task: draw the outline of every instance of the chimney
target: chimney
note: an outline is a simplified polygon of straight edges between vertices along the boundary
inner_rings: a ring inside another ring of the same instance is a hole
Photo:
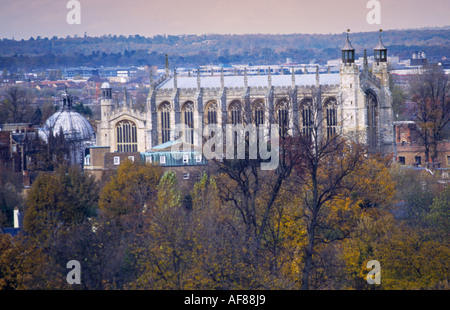
[[[18,228],[20,227],[19,222],[19,217],[20,213],[18,207],[15,207],[14,210],[14,228]]]

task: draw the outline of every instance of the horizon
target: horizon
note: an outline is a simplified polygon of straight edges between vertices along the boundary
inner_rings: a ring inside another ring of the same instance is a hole
[[[2,37],[0,40],[25,41],[44,39],[46,38],[50,40],[54,37],[58,39],[75,38],[96,38],[120,36],[127,37],[132,37],[136,35],[146,38],[153,38],[159,36],[173,36],[178,37],[191,36],[195,36],[199,37],[204,36],[251,36],[255,35],[268,36],[276,36],[305,35],[325,36],[334,35],[341,35],[346,33],[346,30],[341,32],[327,33],[307,33],[303,32],[289,33],[243,33],[239,34],[233,33],[203,33],[199,34],[187,33],[174,34],[168,33],[160,33],[151,35],[131,34],[118,34],[112,33],[97,35],[89,35],[89,33],[77,34],[61,36],[56,35],[46,36],[39,35],[21,39]],[[376,29],[378,30],[360,31],[351,31],[348,33],[353,34],[376,33],[382,30],[382,32],[409,31],[415,30],[420,31],[434,30],[432,31],[446,30],[450,30],[450,23],[449,25],[428,27],[414,28]]]
[[[317,0],[313,2],[305,0],[226,0],[209,1],[205,0],[154,0],[150,2],[142,0],[93,0],[88,2],[84,0],[17,0],[13,2],[1,0],[0,23],[2,39],[25,40],[38,37],[45,38],[74,36],[83,37],[86,32],[88,37],[97,37],[113,35],[153,37],[159,35],[185,36],[192,35],[274,35],[311,34],[322,35],[343,34],[349,27],[352,33],[371,32],[381,29],[385,31],[450,27],[447,14],[450,10],[450,0],[398,0],[394,2],[386,0],[349,0],[343,1]],[[380,20],[369,25],[368,18],[372,9],[368,6],[372,1],[380,4]],[[69,25],[69,20],[73,16],[73,3],[80,3],[78,21]]]

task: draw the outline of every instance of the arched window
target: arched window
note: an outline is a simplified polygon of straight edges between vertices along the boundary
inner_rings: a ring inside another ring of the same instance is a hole
[[[256,126],[263,125],[264,123],[264,106],[262,101],[260,100],[255,100],[255,101],[253,104],[253,122]]]
[[[325,104],[326,121],[327,137],[328,139],[332,137],[336,134],[337,128],[337,102],[335,98],[334,97],[329,99],[328,99]]]
[[[241,103],[237,100],[231,103],[229,107],[230,118],[231,124],[235,125],[240,124],[242,124],[242,110]]]
[[[128,120],[124,120],[117,123],[115,127],[116,127],[116,136],[117,152],[137,152],[137,128],[134,122]]]
[[[189,101],[183,105],[182,111],[183,121],[185,128],[184,137],[185,135],[185,142],[188,143],[193,144],[194,142],[194,103]]]
[[[219,122],[218,116],[219,114],[219,110],[218,105],[216,101],[212,101],[206,105],[206,109],[205,120],[206,125],[217,125]],[[212,128],[211,127],[211,132],[209,133],[209,137],[213,137],[215,132],[216,131]]]
[[[218,107],[217,102],[213,101],[207,105],[206,122],[208,124],[218,124],[218,111],[219,111]]]
[[[170,104],[167,102],[163,102],[159,107],[160,121],[161,139],[161,143],[164,143],[170,141],[170,111],[171,113]]]
[[[314,127],[314,119],[312,103],[312,99],[308,98],[304,99],[301,103],[302,125],[302,133],[310,139],[312,139],[312,135]]]
[[[367,91],[366,94],[367,117],[367,138],[368,146],[371,147],[376,147],[377,143],[377,99],[375,94],[371,91]]]
[[[285,99],[283,99],[278,102],[276,109],[276,113],[277,121],[279,126],[280,134],[282,137],[286,135],[288,131],[289,127],[289,114],[288,101]]]

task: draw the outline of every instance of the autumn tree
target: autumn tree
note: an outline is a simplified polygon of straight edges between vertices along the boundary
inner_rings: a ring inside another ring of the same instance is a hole
[[[152,208],[156,203],[155,199],[159,182],[162,175],[161,168],[153,165],[136,162],[132,162],[128,160],[121,164],[119,168],[111,177],[108,183],[102,189],[100,194],[99,207],[101,211],[113,217],[118,217],[122,215],[131,214],[144,211],[148,208]]]

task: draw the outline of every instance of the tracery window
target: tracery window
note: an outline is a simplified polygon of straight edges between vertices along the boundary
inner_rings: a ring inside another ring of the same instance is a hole
[[[183,117],[183,122],[185,126],[185,133],[184,131],[185,142],[188,143],[193,144],[194,142],[194,106],[193,102],[188,102],[183,105],[182,111]]]
[[[263,103],[259,100],[257,100],[253,105],[253,122],[257,127],[264,124],[264,107]]]
[[[331,98],[326,102],[325,106],[326,116],[326,121],[327,137],[328,139],[332,137],[336,134],[337,128],[337,102],[335,98]]]
[[[217,101],[216,103],[215,101],[208,104],[207,109],[207,120],[206,118],[207,124],[218,124],[218,108]]]
[[[277,119],[280,131],[280,136],[284,137],[287,133],[289,128],[289,112],[288,103],[287,101],[283,99],[277,105],[277,110],[276,108],[277,114]]]
[[[314,128],[314,117],[313,112],[312,101],[309,97],[309,99],[304,99],[301,104],[302,122],[302,133],[310,139],[312,139],[312,135]]]
[[[164,143],[170,141],[170,113],[171,111],[169,102],[165,102],[161,104],[159,108],[160,118],[161,141],[161,143]]]
[[[376,96],[373,92],[369,91],[366,94],[367,117],[367,131],[368,146],[371,147],[376,147],[377,141],[377,100]]]
[[[231,118],[231,124],[235,125],[240,124],[242,124],[242,110],[241,105],[239,101],[233,101],[230,105],[229,109]]]
[[[128,120],[124,120],[117,123],[115,127],[116,129],[116,136],[117,152],[137,152],[137,128],[134,122]]]

